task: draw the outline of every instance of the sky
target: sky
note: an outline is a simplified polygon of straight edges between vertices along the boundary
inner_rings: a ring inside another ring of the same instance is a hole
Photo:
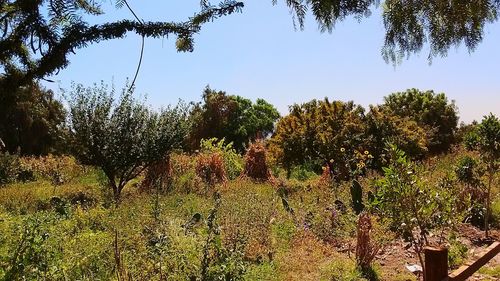
[[[372,16],[362,20],[348,19],[339,23],[331,33],[322,33],[311,16],[307,17],[305,31],[294,30],[292,17],[283,3],[273,6],[271,0],[246,1],[242,13],[230,15],[205,24],[199,34],[195,36],[195,48],[193,53],[178,53],[175,48],[175,38],[146,39],[145,50],[140,72],[136,82],[136,93],[147,96],[148,102],[154,107],[162,107],[177,103],[181,99],[188,102],[201,100],[202,90],[207,86],[251,99],[263,98],[277,107],[282,115],[287,114],[289,105],[327,97],[331,100],[351,100],[366,107],[371,104],[381,104],[385,95],[411,88],[445,93],[450,100],[455,100],[462,121],[468,123],[492,112],[499,117],[500,109],[500,23],[487,25],[484,40],[474,52],[470,53],[463,46],[449,50],[448,56],[436,58],[429,65],[427,49],[396,66],[384,62],[381,53],[384,37],[384,30],[380,10],[375,10]],[[50,77],[55,83],[44,82],[45,86],[58,92],[62,89],[70,90],[72,82],[90,86],[101,81],[122,88],[127,78],[134,77],[140,53],[140,37],[130,33],[126,38],[98,43],[76,51],[70,58],[71,64],[56,76]],[[165,1],[150,1],[128,0],[130,4],[141,18],[147,21],[184,21],[199,10],[199,0]],[[107,1],[104,7],[108,14],[88,20],[95,23],[123,19],[134,19],[129,11],[124,8],[117,10]]]

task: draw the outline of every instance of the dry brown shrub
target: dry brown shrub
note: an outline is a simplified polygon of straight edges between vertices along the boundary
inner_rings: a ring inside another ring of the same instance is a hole
[[[148,191],[157,188],[160,190],[168,190],[171,183],[172,177],[172,170],[171,159],[169,154],[158,161],[154,163],[146,170],[146,174],[144,179],[141,183],[140,190],[143,191]]]
[[[267,164],[266,155],[266,148],[264,143],[262,140],[258,140],[251,144],[246,153],[244,158],[245,162],[245,165],[243,173],[246,176],[254,180],[261,181],[266,181],[271,178],[271,174],[269,168]]]
[[[51,180],[56,186],[70,181],[84,173],[85,167],[79,164],[73,156],[57,156],[50,154],[46,156],[36,157],[24,157],[20,158],[20,164],[23,170],[32,172],[36,178],[41,178]]]
[[[196,162],[196,166],[195,170],[197,176],[201,178],[204,182],[210,186],[214,186],[217,184],[226,183],[227,179],[226,171],[224,165],[224,160],[222,156],[218,153],[202,153],[197,156]]]
[[[373,227],[372,224],[371,217],[367,212],[362,212],[359,216],[357,226],[357,236],[356,253],[355,251],[357,265],[362,269],[369,269],[374,259],[380,248],[380,246],[373,241],[371,236]]]
[[[322,188],[325,187],[331,187],[333,184],[333,180],[331,174],[331,169],[329,165],[327,165],[322,168],[323,171],[318,181],[318,186]]]
[[[171,161],[172,173],[173,177],[178,177],[183,175],[194,171],[195,169],[195,158],[190,155],[182,153],[171,154]]]

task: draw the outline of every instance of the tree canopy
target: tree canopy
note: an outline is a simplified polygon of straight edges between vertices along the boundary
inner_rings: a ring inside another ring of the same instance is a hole
[[[192,17],[183,22],[173,22],[165,21],[151,22],[143,21],[138,18],[134,20],[125,19],[117,21],[91,25],[86,21],[85,16],[90,15],[98,16],[105,14],[96,0],[41,0],[35,1],[13,0],[0,0],[0,65],[5,73],[7,85],[16,88],[33,80],[45,78],[67,67],[69,63],[68,55],[93,43],[112,39],[123,38],[127,32],[134,32],[144,37],[151,37],[155,38],[173,35],[177,36],[176,48],[180,51],[193,51],[193,34],[200,32],[202,24],[215,19],[239,11],[243,6],[242,2],[226,0],[215,6],[207,1],[201,1],[201,10]],[[126,0],[115,0],[117,7],[126,6],[135,14],[128,4]]]
[[[497,21],[500,8],[500,0],[472,1],[449,1],[441,0],[433,1],[429,0],[415,1],[387,0],[383,1],[377,0],[285,0],[301,29],[304,27],[304,22],[308,9],[312,12],[322,31],[331,31],[337,22],[344,20],[347,16],[352,16],[360,20],[371,15],[380,6],[385,30],[385,36],[382,54],[386,61],[395,63],[404,58],[421,51],[425,44],[429,45],[430,51],[428,55],[430,59],[437,56],[445,56],[450,48],[463,43],[469,51],[473,51],[483,39],[485,24]],[[272,0],[275,4],[277,0]]]
[[[275,107],[262,99],[257,99],[255,103],[248,99],[235,95],[229,95],[222,91],[216,91],[206,87],[203,93],[203,102],[196,104],[192,112],[193,124],[193,128],[189,138],[190,145],[193,149],[197,149],[202,139],[216,138],[220,139],[224,138],[228,142],[232,142],[236,150],[243,152],[247,144],[257,138],[266,136],[273,132],[275,122],[279,117],[279,113]]]
[[[455,141],[455,133],[457,129],[458,121],[458,110],[453,101],[449,101],[444,93],[437,94],[432,91],[421,91],[417,89],[410,89],[406,91],[394,93],[384,97],[384,102],[382,109],[388,111],[388,114],[392,114],[415,121],[417,124],[426,130],[428,137],[428,148],[430,153],[439,153],[448,150]]]
[[[159,112],[154,112],[142,102],[133,97],[133,91],[127,87],[122,92],[120,98],[116,100],[114,88],[110,92],[106,86],[102,84],[87,88],[80,85],[75,86],[71,93],[70,108],[71,134],[74,141],[74,153],[82,163],[100,167],[108,179],[116,200],[118,201],[122,190],[128,182],[154,163],[166,156],[175,148],[180,148],[189,129],[188,114],[187,107],[181,106],[164,109]]]
[[[180,51],[193,51],[193,35],[199,32],[203,24],[214,19],[240,11],[245,4],[241,1],[225,0],[215,6],[206,0],[201,0],[200,11],[190,18],[182,22],[158,21],[154,22],[144,21],[138,18],[125,0],[115,0],[116,7],[128,7],[135,19],[126,19],[100,24],[89,24],[86,20],[86,15],[100,16],[105,13],[96,0],[41,0],[35,1],[13,0],[0,0],[0,65],[7,78],[6,83],[14,88],[33,80],[42,79],[54,74],[68,66],[68,55],[90,44],[112,39],[123,38],[127,32],[133,32],[144,37],[157,37],[177,36],[176,48]],[[322,31],[331,31],[336,23],[350,16],[361,19],[381,9],[385,30],[385,37],[381,55],[389,62],[396,62],[407,56],[421,51],[427,43],[430,48],[429,58],[446,55],[448,50],[463,43],[472,52],[483,39],[486,24],[497,21],[500,8],[500,0],[470,1],[452,1],[348,0],[285,0],[298,26],[303,29],[308,9],[313,14]],[[275,5],[279,0],[271,0]]]
[[[62,145],[66,131],[65,124],[66,112],[62,105],[54,96],[53,92],[45,89],[35,82],[30,83],[15,90],[7,90],[2,87],[2,83],[5,79],[0,76],[0,138],[5,143],[6,149],[12,153],[19,152],[23,155],[37,155],[60,152],[64,145]]]

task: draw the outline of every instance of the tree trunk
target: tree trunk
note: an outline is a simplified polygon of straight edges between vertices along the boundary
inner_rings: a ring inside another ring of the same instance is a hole
[[[490,201],[491,193],[491,188],[493,177],[493,171],[490,170],[489,172],[488,179],[488,184],[486,198],[486,206],[485,218],[484,224],[485,222],[485,234],[486,238],[489,238],[489,225],[490,209],[491,199]]]

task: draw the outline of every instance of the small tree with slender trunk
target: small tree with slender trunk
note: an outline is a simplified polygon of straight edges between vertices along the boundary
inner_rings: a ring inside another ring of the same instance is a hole
[[[489,237],[489,223],[491,199],[491,191],[494,177],[500,166],[500,120],[494,115],[491,112],[490,115],[484,117],[482,121],[475,130],[468,134],[466,138],[466,147],[469,149],[477,150],[480,154],[481,161],[485,167],[487,178],[487,183],[485,193],[485,207],[484,224],[486,237]]]
[[[115,201],[119,202],[121,192],[128,182],[154,163],[164,157],[175,148],[180,147],[189,129],[187,106],[180,105],[155,112],[142,101],[133,98],[133,89],[125,87],[118,99],[115,99],[115,91],[113,87],[109,92],[107,85],[102,84],[86,88],[81,85],[75,85],[72,90],[69,103],[70,107],[70,121],[74,153],[83,163],[100,167],[106,176],[113,191]]]

